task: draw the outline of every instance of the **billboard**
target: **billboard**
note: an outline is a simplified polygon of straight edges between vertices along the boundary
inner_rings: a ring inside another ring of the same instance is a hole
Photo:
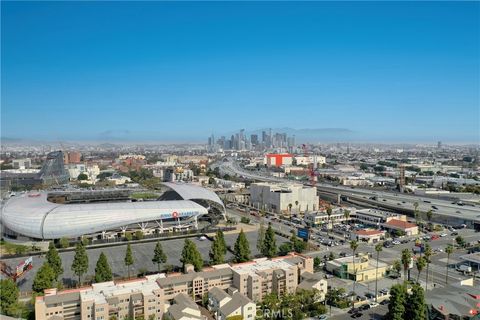
[[[297,229],[297,236],[300,238],[304,239],[306,241],[310,240],[309,239],[310,230],[307,228],[301,228]]]

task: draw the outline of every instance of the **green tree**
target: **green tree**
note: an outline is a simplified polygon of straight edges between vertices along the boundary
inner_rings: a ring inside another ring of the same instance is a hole
[[[184,270],[185,269],[185,265],[188,264],[192,264],[194,267],[195,271],[199,271],[202,269],[203,265],[203,260],[200,253],[197,248],[195,244],[191,240],[187,239],[185,239],[185,241],[180,261],[182,262],[182,266]]]
[[[422,287],[418,284],[414,284],[411,289],[411,293],[407,296],[405,306],[405,319],[414,320],[427,320],[427,309],[425,301],[424,291]]]
[[[218,239],[220,246],[222,250],[221,252],[222,252],[224,256],[227,254],[227,245],[225,240],[223,231],[219,229],[216,233],[216,238]]]
[[[465,241],[463,237],[459,235],[459,236],[456,237],[455,240],[458,246],[460,247],[464,247],[466,245]]]
[[[53,288],[55,283],[55,273],[51,266],[46,261],[40,268],[37,273],[33,281],[33,283],[32,287],[33,291],[39,293],[43,292],[43,290],[51,288]]]
[[[81,285],[81,276],[83,276],[88,270],[88,256],[85,248],[81,242],[80,242],[76,244],[75,253],[71,268],[74,273],[74,274],[78,276],[78,285]]]
[[[397,275],[400,275],[401,273],[402,268],[402,264],[401,264],[400,260],[395,260],[393,264],[393,270],[395,270]]]
[[[321,258],[317,256],[314,259],[314,268],[317,269],[319,268],[322,262]]]
[[[260,224],[257,241],[256,247],[258,251],[258,252],[262,253],[263,251],[264,244],[265,238],[265,229],[263,219],[262,220]]]
[[[401,260],[404,270],[404,281],[407,281],[407,272],[409,268],[411,261],[411,257],[412,259],[411,253],[409,249],[403,249],[401,255]],[[410,280],[409,278],[408,280]]]
[[[265,235],[265,239],[262,254],[265,256],[270,258],[275,256],[277,252],[277,249],[274,231],[270,222],[269,225],[266,231]]]
[[[1,313],[10,316],[15,316],[16,307],[18,303],[19,290],[15,283],[10,278],[0,280],[0,309]]]
[[[427,263],[424,257],[419,257],[416,262],[417,271],[418,271],[417,277],[417,281],[418,283],[421,273],[425,267]]]
[[[95,271],[95,282],[99,283],[100,282],[110,281],[113,280],[113,277],[111,269],[106,256],[102,251],[101,253],[98,260],[97,261]]]
[[[234,251],[235,261],[240,263],[241,262],[245,262],[250,260],[250,250],[248,241],[243,231],[243,229],[241,229],[234,246]],[[267,232],[268,234],[268,229]]]
[[[453,252],[453,246],[449,244],[446,248],[445,251],[447,253],[447,257],[446,274],[446,282],[445,280],[446,285],[448,284],[448,280],[449,262],[450,256]]]
[[[212,243],[211,248],[209,253],[210,259],[210,263],[213,265],[220,264],[224,263],[224,256],[223,247],[221,243],[221,241],[217,235]]]
[[[419,213],[418,209],[419,205],[418,202],[414,202],[413,204],[414,208],[414,218],[417,223],[418,223],[419,219]]]
[[[390,292],[390,302],[388,306],[388,312],[386,315],[386,319],[393,320],[402,320],[406,319],[405,316],[406,291],[405,286],[397,284],[391,287]]]
[[[296,236],[294,231],[293,230],[291,236],[290,240],[291,248],[297,253],[301,253],[306,250],[307,244],[301,239]]]
[[[433,212],[431,209],[427,211],[426,214],[426,215],[428,222],[431,222],[433,216]]]
[[[70,244],[68,239],[64,237],[63,237],[59,240],[59,244],[61,248],[68,248]]]
[[[424,256],[426,264],[426,275],[425,292],[427,289],[428,283],[429,269],[429,265],[431,262],[431,257],[433,253],[430,245],[429,244],[425,244],[424,251]]]
[[[133,257],[131,248],[130,243],[127,246],[127,247],[124,259],[125,266],[127,266],[128,270],[128,278],[130,278],[130,269],[132,264],[133,266],[134,262],[134,258]]]
[[[350,217],[350,212],[351,214],[350,210],[344,210],[343,212],[346,223],[348,221]]]
[[[84,180],[88,180],[88,176],[84,173],[80,173],[77,178],[77,180],[81,181]]]
[[[166,263],[167,261],[167,257],[162,248],[160,241],[157,241],[157,243],[154,250],[154,256],[152,260],[152,262],[157,264],[158,272],[160,272],[160,264],[162,263]]]
[[[357,250],[359,245],[357,241],[356,240],[352,240],[350,243],[350,248],[352,251],[352,256],[353,270],[354,274],[353,293],[355,293],[356,281],[357,272],[355,262],[355,256],[356,250]],[[354,303],[354,302],[352,299],[352,308]]]
[[[62,262],[57,250],[53,243],[54,242],[50,242],[48,251],[46,255],[46,259],[52,268],[55,274],[55,279],[58,280],[58,278],[64,271],[62,267]]]
[[[327,236],[329,236],[330,229],[330,225],[332,212],[332,208],[330,207],[329,206],[326,210],[327,216]]]
[[[329,261],[331,261],[337,258],[336,257],[336,256],[334,252],[330,252],[328,258]]]
[[[376,255],[376,266],[375,285],[375,301],[379,300],[378,299],[377,297],[378,293],[378,273],[379,255],[380,253],[383,249],[383,245],[382,243],[378,243],[375,247]]]
[[[286,255],[292,251],[292,246],[290,242],[285,242],[279,246],[279,254],[283,256],[285,256]]]

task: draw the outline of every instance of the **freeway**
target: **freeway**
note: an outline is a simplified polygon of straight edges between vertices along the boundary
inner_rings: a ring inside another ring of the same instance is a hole
[[[454,225],[466,224],[469,227],[474,227],[480,228],[480,204],[475,206],[471,205],[463,205],[445,200],[415,195],[411,195],[397,192],[382,191],[331,185],[319,183],[316,185],[319,192],[326,192],[346,197],[356,202],[368,207],[379,207],[387,209],[399,211],[405,213],[413,213],[414,209],[414,204],[417,203],[419,212],[426,212],[432,209],[433,215],[432,221],[440,223]],[[268,182],[286,182],[286,179],[274,177],[262,172],[253,172],[244,170],[235,161],[231,160],[223,162],[218,165],[221,172],[231,175],[237,175],[252,180]]]

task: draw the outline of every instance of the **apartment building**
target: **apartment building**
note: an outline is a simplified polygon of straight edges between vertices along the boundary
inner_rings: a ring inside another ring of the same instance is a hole
[[[330,222],[331,225],[335,224],[347,222],[351,220],[355,217],[356,209],[354,208],[338,208],[333,210],[330,218],[325,211],[311,212],[306,213],[304,217],[305,222],[311,226],[316,227],[321,226]],[[348,215],[346,214],[346,210],[348,210]]]
[[[299,271],[297,265],[285,259],[268,259],[264,258],[232,266],[233,276],[233,286],[238,289],[240,293],[255,301],[261,301],[266,294],[273,293],[281,294],[294,292],[298,284],[298,275]]]
[[[224,320],[236,316],[246,320],[251,320],[255,319],[256,313],[256,304],[252,301],[237,291],[230,294],[218,288],[214,288],[209,292],[208,297],[209,301],[208,308],[217,320]]]
[[[114,317],[121,319],[128,317],[136,318],[141,317],[147,319],[151,317],[160,318],[163,314],[163,306],[164,304],[162,292],[157,283],[157,279],[164,277],[163,273],[129,281],[115,282],[112,281],[94,284],[92,286],[72,290],[58,291],[54,289],[45,290],[45,296],[41,297],[37,297],[35,307],[36,320],[50,319],[81,320],[108,320]]]
[[[170,310],[172,315],[184,317],[183,311],[184,301],[179,298],[175,300],[179,295],[187,295],[193,303],[201,301],[203,296],[215,287],[223,291],[230,290],[232,294],[236,291],[256,302],[261,300],[267,294],[273,292],[281,294],[287,292],[292,292],[297,288],[299,276],[305,272],[313,272],[313,258],[296,254],[271,259],[263,258],[240,264],[225,264],[206,268],[200,272],[193,271],[193,267],[187,266],[185,274],[156,274],[134,280],[98,283],[91,286],[72,290],[58,291],[54,289],[45,290],[45,296],[37,297],[35,306],[36,320],[54,320],[62,318],[68,320],[108,320],[112,318],[121,319],[128,317],[148,319],[159,319]],[[236,314],[240,311],[232,305],[227,309]],[[174,304],[180,305],[171,309]]]

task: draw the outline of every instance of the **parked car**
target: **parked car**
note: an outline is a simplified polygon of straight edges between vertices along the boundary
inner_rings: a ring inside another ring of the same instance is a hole
[[[440,233],[440,237],[444,237],[448,235],[446,233],[442,233],[441,235]]]
[[[452,232],[451,235],[452,236],[457,236],[458,234],[458,232],[454,231],[456,232]]]
[[[365,304],[359,307],[359,309],[363,311],[370,309],[370,305],[369,304]]]
[[[358,318],[363,316],[363,314],[359,312],[357,313],[355,313],[351,315],[351,318]]]
[[[370,299],[374,298],[376,296],[374,294],[369,292],[370,293],[366,293],[365,296]]]
[[[376,302],[371,302],[369,305],[370,308],[373,308],[378,306],[380,305]]]
[[[387,299],[384,300],[379,303],[382,305],[388,305],[389,304],[389,300]]]

